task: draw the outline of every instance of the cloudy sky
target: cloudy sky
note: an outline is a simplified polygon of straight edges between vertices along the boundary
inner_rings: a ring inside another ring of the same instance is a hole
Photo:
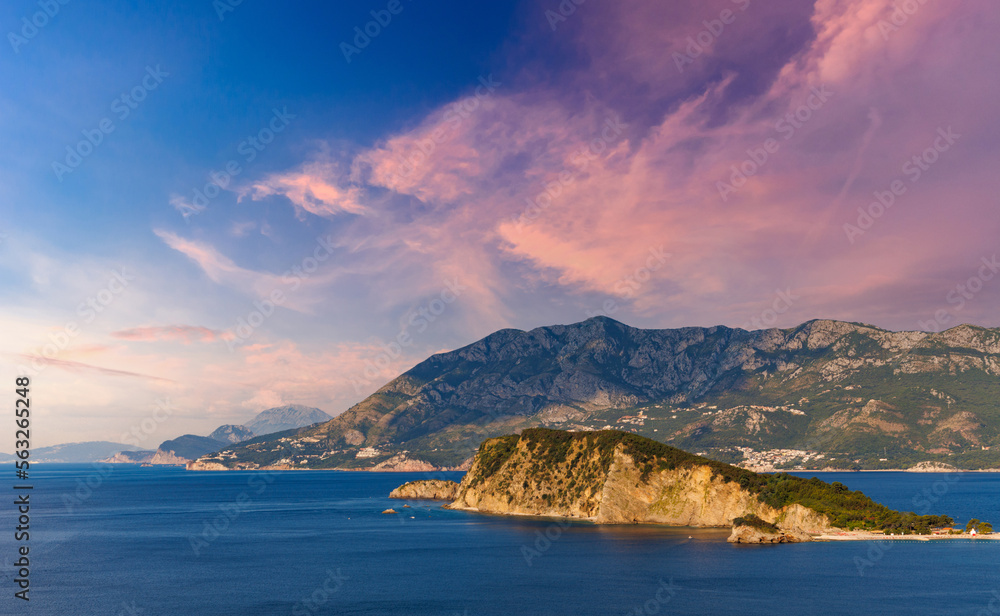
[[[962,322],[998,327],[1000,284],[996,106],[1000,13],[990,0],[893,3],[889,0],[536,1],[483,3],[362,0],[284,4],[269,2],[68,2],[44,13],[36,1],[14,0],[0,8],[7,46],[0,50],[0,137],[0,325],[4,383],[20,372],[33,375],[34,446],[85,440],[113,440],[139,425],[147,447],[184,433],[206,434],[221,423],[240,423],[268,406],[300,402],[337,414],[428,354],[465,345],[495,330],[576,322],[601,313],[640,327],[712,326],[788,327],[816,317],[860,321],[892,329],[942,330]]]

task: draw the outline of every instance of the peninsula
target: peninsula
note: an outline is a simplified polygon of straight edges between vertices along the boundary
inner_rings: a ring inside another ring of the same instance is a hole
[[[899,535],[930,533],[933,528],[950,526],[954,521],[945,515],[923,515],[894,511],[837,482],[829,484],[816,478],[806,479],[783,473],[764,475],[695,455],[631,433],[615,431],[571,432],[534,428],[519,434],[485,440],[447,508],[495,514],[557,517],[584,520],[600,524],[660,524],[678,526],[733,527],[732,543],[794,542],[856,530],[892,533]],[[411,482],[404,491],[410,498],[421,494],[420,482]],[[427,492],[451,496],[452,492],[433,485]]]

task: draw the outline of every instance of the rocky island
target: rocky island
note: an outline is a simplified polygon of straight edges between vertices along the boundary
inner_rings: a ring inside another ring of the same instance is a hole
[[[733,527],[733,543],[779,543],[807,541],[812,537],[856,529],[903,533],[927,533],[931,527],[951,525],[951,517],[896,512],[841,484],[801,478],[782,473],[767,476],[698,456],[637,435],[618,431],[569,432],[537,428],[524,430],[521,434],[489,439],[482,443],[472,465],[447,508],[495,514],[572,518],[602,524],[660,524],[676,526]],[[394,491],[424,494],[434,491],[434,487],[414,481]]]
[[[439,480],[420,480],[406,483],[390,493],[389,498],[409,500],[437,500],[452,501],[457,497],[459,484],[453,481]]]

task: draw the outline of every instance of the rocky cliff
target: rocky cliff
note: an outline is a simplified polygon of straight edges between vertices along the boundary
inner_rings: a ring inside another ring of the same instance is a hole
[[[484,441],[449,508],[496,514],[578,518],[604,524],[648,523],[685,526],[729,526],[737,519],[751,520],[789,542],[832,531],[835,526],[905,529],[909,531],[952,523],[948,516],[921,516],[893,511],[839,483],[827,484],[815,478],[805,479],[784,474],[762,475],[691,454],[629,433],[611,431],[576,433],[532,428],[519,434]]]
[[[158,465],[186,465],[189,461],[188,459],[177,456],[175,451],[165,451],[162,449],[158,449],[155,453],[148,461],[149,464]]]
[[[454,501],[458,494],[459,484],[453,481],[439,480],[419,480],[407,483],[395,489],[390,493],[389,497],[394,499],[425,500]]]
[[[717,472],[717,466],[696,463],[680,464],[654,458],[639,459],[625,442],[614,443],[613,432],[606,443],[599,443],[597,435],[571,438],[555,452],[531,433],[527,438],[509,437],[486,442],[459,488],[458,495],[449,508],[499,514],[581,518],[604,524],[652,523],[681,526],[726,527],[737,517],[753,514],[788,531],[819,534],[832,528],[828,517],[797,504],[776,508],[761,502],[756,494]]]
[[[143,450],[138,451],[123,451],[104,459],[97,461],[101,463],[114,464],[133,464],[148,463],[156,453],[155,451]]]

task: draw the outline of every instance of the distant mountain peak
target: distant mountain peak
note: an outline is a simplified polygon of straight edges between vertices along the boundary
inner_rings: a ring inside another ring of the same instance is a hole
[[[258,435],[268,434],[306,426],[331,420],[332,416],[318,408],[292,404],[264,410],[244,425]]]
[[[220,426],[207,437],[215,440],[232,444],[239,443],[253,438],[255,434],[253,430],[245,426],[228,424]]]

